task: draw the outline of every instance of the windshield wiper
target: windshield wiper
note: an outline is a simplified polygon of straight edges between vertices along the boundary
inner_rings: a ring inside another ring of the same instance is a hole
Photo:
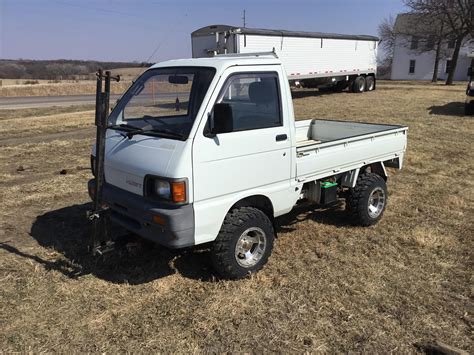
[[[129,131],[125,134],[123,135],[125,136],[129,139],[131,139],[134,135],[139,134],[148,134],[153,133],[160,136],[168,137],[173,138],[177,138],[181,140],[185,140],[186,138],[185,136],[179,133],[170,130],[164,129],[153,128],[149,129],[145,129],[137,128],[137,129]]]
[[[121,133],[121,135],[129,139],[131,139],[134,135],[139,134],[148,134],[153,133],[157,135],[173,138],[177,138],[181,140],[185,140],[186,139],[185,135],[168,129],[163,128],[157,129],[159,128],[142,128],[135,126],[127,124],[120,124],[118,125],[113,125],[106,127],[113,129],[119,129],[126,130],[128,133]]]
[[[115,125],[107,126],[107,128],[114,129],[132,130],[141,130],[142,128],[135,126],[127,124],[118,124],[120,125]]]

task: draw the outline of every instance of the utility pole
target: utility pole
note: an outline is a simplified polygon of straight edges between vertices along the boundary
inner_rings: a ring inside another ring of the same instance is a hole
[[[245,29],[246,25],[246,11],[244,8],[243,13],[243,18],[242,16],[243,22],[243,26]]]

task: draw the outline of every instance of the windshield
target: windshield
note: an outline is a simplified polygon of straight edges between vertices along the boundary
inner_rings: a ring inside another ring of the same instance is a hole
[[[215,68],[199,67],[177,67],[173,68],[159,68],[146,71],[130,88],[120,100],[108,119],[109,128],[128,130],[138,130],[140,134],[162,135],[173,139],[186,139],[192,127],[194,120],[215,73]]]

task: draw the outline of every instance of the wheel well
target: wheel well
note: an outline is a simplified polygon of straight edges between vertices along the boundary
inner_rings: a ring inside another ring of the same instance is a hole
[[[273,221],[274,217],[274,212],[272,203],[269,198],[263,195],[253,195],[255,196],[250,196],[243,199],[237,202],[232,206],[230,210],[237,208],[244,207],[254,207],[259,209],[263,212]]]
[[[360,170],[366,172],[374,173],[378,175],[384,179],[386,182],[387,180],[387,174],[384,166],[382,162],[377,162],[365,166]]]

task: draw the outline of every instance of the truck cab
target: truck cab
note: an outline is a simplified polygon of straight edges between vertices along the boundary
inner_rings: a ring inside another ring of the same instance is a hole
[[[105,146],[103,200],[108,207],[112,221],[141,236],[167,247],[180,248],[211,242],[211,256],[217,271],[224,277],[239,278],[258,270],[265,264],[271,252],[275,236],[274,218],[289,212],[299,200],[308,199],[318,203],[325,201],[339,189],[354,194],[353,216],[365,225],[375,224],[381,217],[387,201],[385,165],[400,167],[406,145],[406,127],[334,122],[315,122],[311,120],[295,123],[291,93],[285,70],[279,59],[271,55],[229,56],[168,61],[154,65],[139,78],[122,97],[108,118]],[[94,195],[94,179],[89,182],[89,194]],[[360,181],[374,189],[368,192],[362,189]],[[374,155],[374,144],[380,144]]]

